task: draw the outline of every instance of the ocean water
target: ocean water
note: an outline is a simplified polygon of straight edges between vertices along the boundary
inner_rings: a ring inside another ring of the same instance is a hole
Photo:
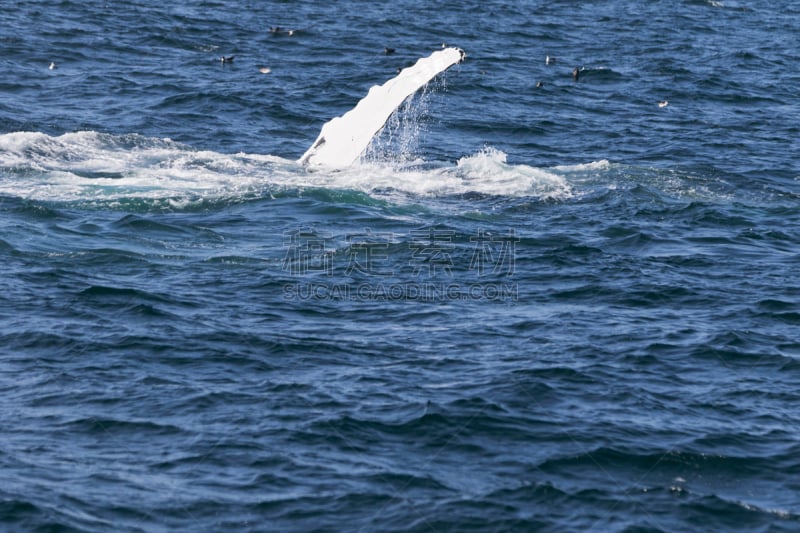
[[[315,2],[198,0],[183,6],[149,0],[24,0],[0,11],[0,531],[800,531],[800,102],[800,4],[791,1],[513,2]],[[358,164],[345,170],[312,172],[295,163],[328,119],[348,111],[367,90],[444,44],[464,48],[468,57],[402,106]]]

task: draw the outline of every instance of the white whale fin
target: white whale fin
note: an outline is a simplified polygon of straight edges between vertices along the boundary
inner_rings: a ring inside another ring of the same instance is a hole
[[[302,164],[310,166],[334,168],[344,168],[355,162],[368,146],[375,134],[379,132],[391,115],[404,101],[436,76],[450,67],[463,61],[465,54],[461,49],[450,47],[435,52],[428,57],[419,59],[413,66],[404,69],[394,78],[389,80],[380,86],[373,86],[365,97],[352,109],[343,115],[335,118],[324,124],[317,139],[298,161]]]

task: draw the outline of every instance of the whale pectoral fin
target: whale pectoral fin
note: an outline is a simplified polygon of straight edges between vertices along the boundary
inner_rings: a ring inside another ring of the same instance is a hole
[[[465,52],[458,48],[445,48],[417,61],[414,65],[401,70],[399,74],[382,85],[372,87],[366,96],[359,101],[355,107],[340,117],[336,117],[323,125],[319,137],[298,161],[305,165],[338,168],[347,167],[357,160],[396,109],[409,97],[439,74],[454,65],[463,62],[466,56]]]
[[[298,161],[301,164],[306,165],[314,152],[325,144],[325,137],[322,135],[320,135],[311,147],[307,151]]]

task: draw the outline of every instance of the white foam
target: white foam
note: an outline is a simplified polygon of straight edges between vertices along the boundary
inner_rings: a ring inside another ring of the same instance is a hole
[[[224,196],[240,194],[263,188],[273,170],[282,165],[297,166],[285,159],[265,156],[228,155],[209,151],[198,151],[166,139],[155,139],[134,135],[116,136],[94,132],[75,132],[53,137],[40,133],[23,132],[0,135],[0,193],[29,199],[54,201],[107,200],[126,198],[163,198]]]
[[[491,194],[514,196],[534,196],[551,199],[564,199],[572,196],[572,188],[564,177],[550,171],[522,164],[512,165],[507,163],[507,155],[501,151],[491,148],[487,148],[474,155],[462,158],[458,161],[456,174],[462,178],[463,186],[469,190]]]
[[[401,165],[379,162],[364,162],[339,171],[309,171],[295,162],[277,156],[250,154],[229,154],[196,150],[167,139],[148,138],[137,135],[118,136],[94,132],[76,132],[54,137],[41,133],[22,132],[0,135],[0,194],[42,201],[110,201],[128,198],[164,199],[177,206],[196,199],[215,199],[257,195],[269,196],[274,188],[324,188],[357,190],[378,196],[389,190],[415,195],[439,196],[474,192],[493,195],[528,196],[558,199],[569,198],[573,191],[565,178],[556,172],[519,164],[509,164],[503,152],[490,148],[460,159],[455,166]]]
[[[565,172],[581,172],[597,170],[607,170],[611,167],[611,163],[607,160],[601,160],[583,164],[571,165],[562,165],[553,167],[554,170]]]

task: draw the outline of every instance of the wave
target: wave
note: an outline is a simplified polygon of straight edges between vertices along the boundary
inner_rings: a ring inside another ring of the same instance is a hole
[[[168,139],[148,138],[135,134],[115,135],[91,131],[84,131],[53,136],[37,132],[19,132],[0,135],[0,195],[40,201],[73,202],[100,202],[112,206],[115,201],[135,199],[165,200],[175,209],[201,201],[244,198],[268,198],[287,189],[317,188],[354,190],[378,196],[391,191],[414,195],[456,195],[476,192],[489,195],[530,196],[551,199],[571,198],[572,188],[564,177],[555,172],[522,164],[509,164],[503,152],[490,148],[460,159],[456,164],[432,163],[416,160],[408,162],[366,161],[341,171],[310,171],[293,161],[277,156],[239,153],[227,154],[195,149]]]
[[[136,210],[176,210],[206,208],[216,205],[323,192],[326,198],[334,191],[348,193],[343,197],[369,202],[376,200],[401,203],[421,198],[476,197],[504,197],[551,201],[566,201],[643,188],[666,201],[706,200],[729,202],[743,193],[719,175],[709,176],[681,170],[633,167],[602,160],[542,168],[521,163],[509,163],[507,154],[489,146],[455,161],[425,161],[402,152],[396,160],[370,152],[359,163],[341,170],[310,170],[293,160],[271,155],[241,153],[229,154],[199,149],[164,138],[145,137],[137,134],[116,135],[92,131],[82,131],[53,136],[39,132],[14,132],[0,135],[0,196],[40,202],[76,203],[89,208]]]

